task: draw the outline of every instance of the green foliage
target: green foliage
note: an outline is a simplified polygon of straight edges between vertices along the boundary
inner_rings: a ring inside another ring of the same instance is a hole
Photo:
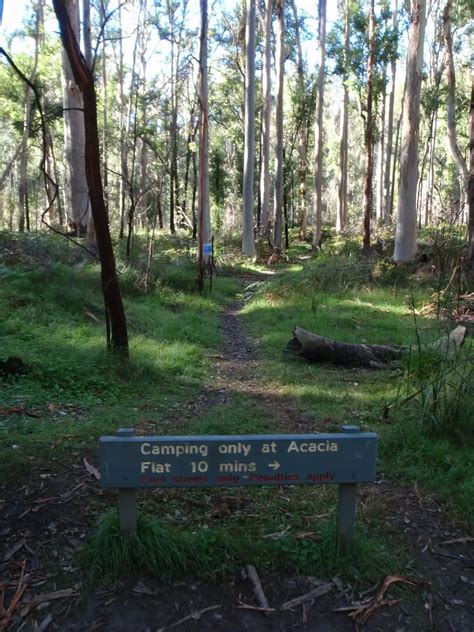
[[[406,361],[406,369],[404,379],[401,385],[399,407],[410,403],[411,412],[415,403],[415,415],[412,421],[419,431],[448,438],[452,441],[474,446],[474,393],[473,389],[474,367],[474,354],[470,344],[456,353],[447,335],[445,343],[434,348],[429,346],[419,346],[410,353]]]
[[[65,446],[63,436],[66,426],[77,438],[95,441],[100,434],[114,432],[125,416],[131,423],[144,415],[159,419],[174,401],[191,396],[206,380],[209,363],[206,356],[216,351],[220,342],[219,315],[226,298],[235,294],[236,281],[228,280],[216,283],[213,294],[198,295],[194,288],[195,266],[180,265],[180,259],[188,260],[185,251],[180,256],[164,239],[161,257],[155,262],[152,290],[147,293],[139,286],[140,270],[119,261],[130,338],[130,360],[117,362],[106,350],[99,267],[81,250],[56,237],[41,235],[15,235],[5,232],[0,234],[0,317],[2,324],[0,335],[1,359],[11,356],[20,357],[30,368],[29,372],[1,384],[0,407],[20,406],[34,410],[39,419],[20,415],[0,419],[0,450],[4,451],[0,464],[0,475],[6,478],[32,468],[31,456],[46,453],[53,440]],[[64,413],[59,417],[49,412],[49,403]]]

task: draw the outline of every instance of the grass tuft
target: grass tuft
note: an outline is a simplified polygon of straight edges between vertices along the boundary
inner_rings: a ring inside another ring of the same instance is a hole
[[[216,528],[193,531],[162,526],[156,519],[145,513],[140,513],[136,533],[128,536],[121,535],[117,512],[111,512],[102,521],[82,549],[78,558],[88,579],[94,584],[113,584],[134,574],[142,574],[168,580],[188,574],[214,580],[233,573],[243,566],[253,564],[262,572],[280,571],[326,577],[335,575],[349,579],[357,584],[371,581],[377,577],[381,566],[392,571],[399,569],[398,562],[390,553],[381,539],[369,538],[362,528],[357,529],[352,547],[343,554],[337,551],[335,526],[333,522],[324,523],[316,540],[300,538],[289,535],[276,540],[270,540],[256,537],[247,530],[234,531],[231,538],[226,530]]]

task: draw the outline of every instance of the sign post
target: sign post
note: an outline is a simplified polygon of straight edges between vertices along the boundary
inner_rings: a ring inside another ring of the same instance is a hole
[[[339,485],[338,491],[337,512],[336,522],[337,526],[338,545],[343,549],[352,541],[355,525],[357,484],[349,483],[344,483]],[[342,426],[343,432],[357,434],[361,432],[358,426]]]
[[[119,522],[121,531],[126,534],[134,533],[136,530],[138,518],[137,505],[137,493],[135,489],[123,488],[119,488],[118,493],[118,500]],[[117,433],[118,437],[128,438],[134,436],[134,428],[120,428]]]
[[[232,487],[266,485],[271,486],[311,484],[338,484],[337,529],[339,543],[344,546],[351,541],[354,529],[357,484],[375,481],[376,467],[377,435],[373,433],[362,433],[357,426],[343,426],[342,432],[301,435],[237,435],[215,436],[134,436],[133,429],[120,429],[116,436],[101,437],[100,442],[101,480],[102,487],[119,489],[119,512],[121,529],[127,533],[134,532],[137,522],[136,488],[187,488]]]

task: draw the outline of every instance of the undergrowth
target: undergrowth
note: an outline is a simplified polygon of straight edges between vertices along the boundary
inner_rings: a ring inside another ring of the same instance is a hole
[[[350,551],[343,553],[337,550],[334,523],[328,522],[322,526],[317,541],[284,536],[276,540],[265,540],[243,530],[230,538],[226,530],[217,528],[196,530],[178,529],[160,525],[157,519],[144,513],[140,513],[136,532],[130,535],[121,535],[117,513],[112,511],[101,522],[80,553],[80,562],[91,583],[107,584],[115,583],[128,576],[142,573],[164,579],[181,578],[187,574],[215,580],[234,573],[247,564],[256,565],[260,572],[283,571],[322,577],[338,576],[351,579],[356,585],[370,581],[377,577],[381,563],[386,569],[395,569],[398,562],[388,550],[382,539],[370,538],[360,528],[356,533]]]

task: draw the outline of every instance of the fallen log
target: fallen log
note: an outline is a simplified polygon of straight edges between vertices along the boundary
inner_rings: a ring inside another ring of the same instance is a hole
[[[338,342],[315,334],[296,326],[293,331],[293,339],[286,345],[286,351],[301,357],[311,362],[327,362],[352,367],[384,368],[392,367],[399,362],[403,354],[408,352],[410,348],[406,346],[387,344],[383,345],[375,344],[359,344]],[[445,337],[426,347],[443,352],[457,351],[462,344],[466,335],[466,327],[459,326],[450,333],[449,337]]]

